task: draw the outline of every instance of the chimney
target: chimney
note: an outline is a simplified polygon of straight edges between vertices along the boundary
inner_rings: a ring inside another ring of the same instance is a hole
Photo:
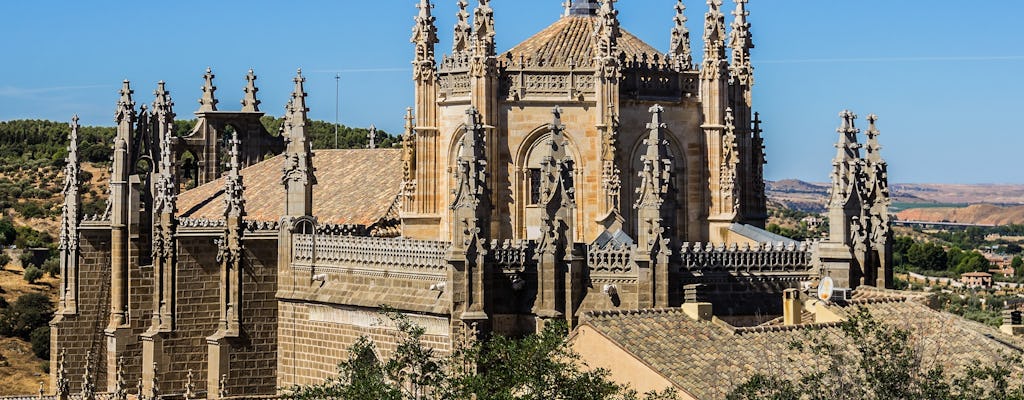
[[[699,284],[690,284],[684,286],[685,303],[681,306],[685,314],[696,321],[711,321],[713,317],[713,308],[712,303],[708,302],[706,296],[706,289],[705,285]]]
[[[1022,311],[1013,308],[1003,309],[1002,316],[1003,314],[1003,325],[1000,326],[1000,331],[1009,335],[1018,336],[1024,335],[1024,318],[1022,318]]]
[[[787,289],[783,291],[783,317],[784,325],[788,326],[799,325],[802,323],[803,300],[800,297],[800,292],[796,289]]]

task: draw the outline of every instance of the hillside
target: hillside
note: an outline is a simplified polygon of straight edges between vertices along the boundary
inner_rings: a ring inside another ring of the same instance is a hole
[[[997,185],[979,184],[975,185],[959,184],[891,184],[891,190],[896,210],[920,207],[945,207],[936,210],[948,210],[954,205],[983,204],[981,203],[1011,205],[1024,204],[1024,185]],[[824,212],[830,184],[826,183],[807,182],[793,179],[766,182],[767,197],[773,202],[790,209],[817,213]],[[1013,212],[1012,210],[988,209],[993,212]],[[1000,218],[1012,219],[1013,215],[1008,215]]]
[[[998,225],[1024,224],[1024,206],[999,206],[988,204],[975,204],[965,207],[956,208],[952,207],[918,208],[907,209],[896,214],[899,220],[945,222],[951,222],[971,224]]]

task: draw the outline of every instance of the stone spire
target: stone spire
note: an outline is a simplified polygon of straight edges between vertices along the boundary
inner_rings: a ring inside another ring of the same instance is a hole
[[[487,183],[487,170],[485,132],[480,113],[473,106],[466,110],[465,132],[460,142],[454,173],[455,188],[452,192],[453,201],[450,206],[452,213],[451,226],[452,244],[448,259],[454,270],[454,293],[460,293],[461,301],[453,301],[453,308],[463,322],[468,326],[486,322],[489,318],[487,312],[487,299],[489,280],[489,273],[485,267],[484,258],[487,254],[486,243],[490,233],[490,215],[491,211]]]
[[[55,375],[55,394],[58,400],[67,400],[70,395],[70,383],[67,376],[66,363],[67,352],[66,349],[61,349],[58,356],[57,369]]]
[[[254,70],[250,68],[246,76],[247,85],[243,90],[245,94],[241,101],[242,107],[242,112],[259,112],[259,105],[261,101],[257,99],[257,93],[259,90],[255,84],[257,77],[254,73]]]
[[[203,112],[216,111],[217,109],[216,105],[218,102],[215,97],[214,91],[215,93],[216,88],[213,84],[213,79],[215,76],[212,72],[211,68],[208,67],[204,75],[204,84],[201,89],[203,94],[199,101],[200,106],[197,112]]]
[[[736,135],[734,121],[733,110],[729,107],[726,111],[725,121],[726,123],[722,143],[722,153],[720,169],[720,189],[723,196],[723,206],[733,208],[724,210],[724,212],[740,212],[740,186],[738,180],[738,170],[740,162],[739,145],[739,137]]]
[[[754,193],[759,206],[762,204],[766,205],[765,200],[764,165],[767,164],[763,134],[761,126],[762,121],[758,112],[755,112],[752,122],[751,136],[752,134],[751,145],[753,161],[752,165],[754,174],[753,178],[754,182]]]
[[[312,188],[316,183],[312,162],[313,154],[311,148],[312,144],[306,129],[308,109],[305,102],[306,94],[303,87],[305,80],[299,69],[294,79],[295,87],[290,100],[286,107],[285,121],[284,126],[287,144],[284,157],[283,180],[286,193],[285,215],[292,216],[312,216]]]
[[[195,400],[197,397],[196,391],[196,386],[194,382],[194,377],[193,372],[190,368],[187,373],[186,381],[184,385],[184,389],[185,391],[183,395],[184,400]]]
[[[654,105],[649,110],[652,114],[652,121],[647,124],[648,136],[644,141],[646,152],[642,157],[643,169],[639,173],[641,184],[636,190],[639,196],[633,207],[637,209],[646,208],[660,209],[669,197],[672,164],[664,131],[668,127],[662,121],[663,108],[659,105]]]
[[[155,187],[154,212],[159,213],[174,215],[176,214],[176,206],[177,186],[172,147],[173,138],[171,134],[166,134],[159,138],[160,146],[158,168],[157,167],[158,175]]]
[[[601,0],[600,7],[597,11],[597,15],[598,19],[595,23],[595,56],[599,61],[599,65],[607,65],[610,58],[617,59],[619,54],[618,47],[618,38],[622,36],[619,27],[618,12],[614,7],[615,0]]]
[[[474,46],[475,55],[479,57],[492,57],[496,55],[495,35],[496,35],[495,27],[494,12],[490,5],[490,0],[478,0],[478,4],[474,11],[472,38]]]
[[[368,141],[368,149],[376,149],[377,147],[376,140],[378,135],[377,130],[374,124],[371,124],[367,135]]]
[[[127,80],[123,80],[123,85],[120,91],[120,98],[117,104],[117,109],[115,113],[115,121],[120,128],[123,124],[133,125],[136,117],[135,104],[132,98],[133,91],[130,87],[130,82]],[[118,133],[118,137],[124,136],[119,128]],[[128,138],[123,139],[128,140]]]
[[[165,81],[159,81],[157,89],[154,91],[155,99],[152,106],[152,111],[159,129],[165,127],[159,125],[164,124],[171,123],[170,127],[173,127],[173,123],[175,115],[173,111],[174,104],[170,95],[170,91],[166,90]]]
[[[891,200],[887,171],[887,164],[880,154],[881,146],[878,142],[879,131],[876,125],[878,118],[876,114],[870,114],[867,118],[869,125],[866,135],[868,139],[866,147],[866,165],[863,180],[866,194],[865,199],[870,205],[864,223],[868,228],[869,232],[867,237],[871,250],[868,257],[870,261],[864,268],[867,275],[864,283],[886,288],[892,287],[893,240],[892,222],[889,212]]]
[[[704,34],[703,38],[704,42],[704,49],[703,64],[701,74],[703,79],[709,79],[720,76],[724,71],[724,66],[727,62],[725,50],[725,45],[726,33],[724,16],[721,11],[722,0],[708,0],[709,11],[705,14]]]
[[[475,210],[488,207],[486,189],[486,176],[485,139],[484,128],[480,120],[480,114],[475,108],[471,108],[465,112],[467,116],[466,125],[466,131],[460,143],[455,174],[456,188],[453,192],[453,201],[450,208],[454,210],[463,209],[471,209]],[[490,214],[480,214],[481,217]]]
[[[415,54],[413,62],[414,66],[414,74],[419,75],[423,69],[428,67],[432,71],[435,64],[435,44],[438,43],[437,30],[435,23],[436,18],[432,16],[431,11],[433,7],[430,0],[420,0],[417,6],[419,12],[415,19],[415,24],[413,28],[413,34],[410,40],[415,46]]]
[[[732,27],[730,39],[730,46],[732,50],[732,63],[730,67],[731,76],[734,81],[744,86],[749,87],[753,86],[754,79],[753,74],[753,68],[750,58],[750,50],[755,47],[752,41],[752,35],[750,31],[751,24],[747,20],[749,13],[745,7],[748,0],[734,0],[736,4],[736,8],[732,13],[735,17]]]
[[[403,182],[413,182],[415,174],[415,131],[413,109],[409,106],[406,110],[404,130],[403,134],[401,138],[402,142]]]
[[[469,14],[467,11],[468,3],[464,0],[459,0],[457,4],[458,8],[457,16],[457,21],[454,27],[453,48],[453,56],[467,52],[470,48],[470,39],[472,31],[472,28],[469,23]]]
[[[93,372],[91,366],[93,361],[92,358],[92,351],[89,350],[86,357],[83,375],[83,381],[80,396],[81,400],[96,400],[96,388],[93,379]]]
[[[117,359],[116,370],[115,387],[111,394],[114,400],[127,400],[127,382],[125,377],[124,364],[124,357],[122,356]]]
[[[860,130],[855,127],[856,115],[848,110],[844,110],[840,114],[843,124],[836,130],[839,135],[839,139],[836,145],[837,153],[833,161],[833,170],[831,176],[832,187],[830,193],[830,205],[841,207],[845,206],[850,199],[860,171],[860,150],[861,146],[858,142],[857,136]]]
[[[672,65],[676,70],[688,70],[693,68],[693,60],[690,39],[690,33],[686,26],[687,18],[685,15],[685,6],[682,0],[678,0],[675,7],[676,13],[674,20],[675,25],[671,32],[671,36],[669,58]]]
[[[562,217],[558,211],[562,209],[570,209],[575,208],[575,191],[572,177],[573,165],[573,160],[569,158],[565,150],[568,143],[564,135],[565,126],[561,122],[561,108],[556,106],[552,111],[553,119],[551,126],[551,137],[546,144],[545,148],[547,151],[541,163],[540,207],[547,208],[550,218],[546,225],[553,230],[547,233],[553,235],[558,233],[555,218]]]
[[[78,138],[79,120],[78,116],[74,114],[70,127],[68,154],[64,171],[65,176],[62,192],[64,203],[62,208],[59,245],[61,268],[61,276],[60,313],[75,314],[77,310],[77,285],[76,278],[78,274],[78,225],[81,219],[81,180],[80,163],[78,153]]]
[[[225,217],[240,217],[245,215],[244,185],[242,175],[240,174],[241,166],[239,158],[239,147],[240,143],[237,131],[233,131],[229,144],[229,155],[228,170],[225,181]]]
[[[667,125],[662,120],[663,108],[658,104],[649,109],[652,114],[652,120],[647,125],[648,135],[644,142],[647,150],[641,159],[644,168],[640,172],[641,183],[637,191],[639,197],[634,207],[637,211],[638,228],[636,254],[635,259],[640,269],[637,298],[638,305],[643,308],[668,306],[668,258],[671,254],[669,247],[675,205],[673,201],[672,184],[673,174],[671,157],[666,136]]]

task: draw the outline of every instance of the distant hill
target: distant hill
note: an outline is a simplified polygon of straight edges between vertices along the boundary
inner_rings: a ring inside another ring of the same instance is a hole
[[[897,211],[920,208],[934,208],[938,210],[950,210],[958,206],[965,206],[971,204],[993,204],[1007,207],[999,209],[987,209],[993,212],[1011,212],[1004,218],[1008,220],[1013,219],[1011,206],[1024,205],[1024,185],[960,184],[891,184],[894,206]],[[824,212],[827,201],[830,184],[826,183],[809,182],[793,179],[766,182],[766,190],[769,200],[787,208],[807,212]],[[998,220],[1003,217],[993,216],[992,220]],[[943,211],[935,211],[935,216]]]
[[[971,224],[1001,225],[1016,224],[1024,224],[1024,206],[1010,206],[1006,207],[988,204],[975,204],[965,207],[955,207],[914,208],[902,211],[897,214],[898,219],[903,220],[938,222],[951,222]]]

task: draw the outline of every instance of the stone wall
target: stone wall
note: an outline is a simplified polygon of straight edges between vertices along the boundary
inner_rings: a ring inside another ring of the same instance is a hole
[[[277,288],[277,252],[276,241],[245,241],[246,256],[243,266],[243,279],[242,290],[243,302],[241,327],[242,333],[241,337],[230,341],[231,347],[229,355],[229,373],[227,379],[228,394],[276,394],[277,350],[277,332],[278,305],[275,296]]]
[[[189,371],[193,371],[195,388],[201,392],[206,391],[206,381],[200,378],[207,374],[207,346],[205,338],[215,333],[220,315],[219,306],[220,266],[216,260],[217,248],[210,237],[180,237],[178,247],[178,262],[174,288],[176,295],[175,327],[163,342],[163,352],[166,356],[164,365],[160,365],[158,371],[159,387],[163,393],[176,393],[182,391]]]
[[[326,378],[337,376],[337,365],[348,357],[348,349],[361,336],[367,336],[375,345],[381,358],[388,358],[395,349],[400,338],[397,331],[377,309],[312,303],[283,300],[279,304],[277,383],[279,387],[320,383]],[[425,345],[436,349],[439,355],[447,354],[451,348],[448,336],[449,322],[448,317],[417,315],[410,315],[412,321],[425,328],[427,332],[423,339]]]
[[[78,313],[73,315],[58,315],[51,323],[51,351],[50,370],[56,373],[58,358],[61,352],[66,350],[65,372],[70,382],[70,391],[75,392],[80,390],[88,353],[92,352],[92,359],[88,360],[94,373],[93,382],[99,384],[106,381],[106,340],[103,332],[109,321],[110,309],[110,229],[80,229],[80,246],[78,284]],[[52,380],[55,375],[51,374],[51,390],[54,386]]]

